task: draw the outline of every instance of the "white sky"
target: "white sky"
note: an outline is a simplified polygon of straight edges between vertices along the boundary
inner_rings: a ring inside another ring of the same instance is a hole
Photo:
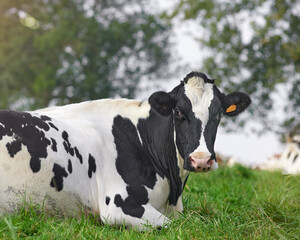
[[[228,157],[231,156],[236,158],[241,163],[248,165],[259,163],[264,161],[269,157],[282,151],[285,146],[278,141],[278,136],[272,133],[265,134],[260,137],[250,132],[246,135],[245,133],[226,133],[224,129],[219,128],[215,146],[215,151],[220,154]],[[176,49],[180,59],[180,63],[184,64],[186,63],[189,68],[185,74],[186,74],[194,70],[198,70],[201,65],[203,57],[203,51],[195,40],[195,34],[189,34],[194,33],[200,34],[199,29],[193,21],[178,22],[178,20],[175,24],[175,29],[173,35],[173,40],[176,44]],[[175,79],[172,82],[164,83],[160,86],[160,90],[171,91],[185,75],[180,75],[179,79]],[[162,1],[157,1],[159,8],[167,10],[172,8],[172,6],[178,1],[167,0]],[[205,72],[205,68],[201,71]]]

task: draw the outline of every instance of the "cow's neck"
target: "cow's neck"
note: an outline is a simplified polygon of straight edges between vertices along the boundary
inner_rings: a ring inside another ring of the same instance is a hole
[[[162,178],[167,177],[170,183],[170,189],[169,204],[176,205],[177,201],[180,196],[182,192],[182,183],[180,175],[180,170],[178,166],[177,154],[176,147],[174,141],[174,126],[172,116],[164,117],[157,115],[154,111],[150,110],[150,114],[148,118],[140,119],[137,126],[142,143],[145,150],[149,155],[149,157],[155,170]]]

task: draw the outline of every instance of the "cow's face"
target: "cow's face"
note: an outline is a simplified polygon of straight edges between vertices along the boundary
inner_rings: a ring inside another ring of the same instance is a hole
[[[204,73],[193,72],[188,74],[182,83],[174,89],[168,94],[172,100],[169,105],[173,110],[172,112],[174,121],[175,129],[176,146],[180,155],[184,162],[183,168],[190,171],[202,172],[212,170],[218,167],[216,160],[214,149],[214,145],[218,126],[220,122],[222,115],[235,116],[245,110],[251,102],[250,98],[246,94],[237,92],[232,93],[226,96],[220,92],[212,80],[208,79]]]

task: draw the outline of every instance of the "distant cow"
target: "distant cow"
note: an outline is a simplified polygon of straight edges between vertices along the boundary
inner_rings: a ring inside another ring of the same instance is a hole
[[[280,170],[285,174],[300,174],[300,136],[298,135],[297,135],[292,138],[287,143],[286,147],[282,153],[274,156],[270,158],[260,166],[256,166],[259,168],[265,170]]]
[[[214,147],[217,129],[222,115],[235,116],[247,108],[251,101],[246,94],[235,92],[225,96],[204,73],[192,72],[185,77],[183,81],[170,92],[154,92],[147,101],[140,101],[123,99],[115,100],[108,99],[85,102],[58,107],[52,107],[31,112],[19,112],[6,110],[0,111],[0,209],[2,213],[16,211],[24,199],[44,206],[44,210],[74,216],[83,210],[100,215],[101,220],[108,224],[123,224],[143,230],[145,223],[158,227],[170,221],[167,216],[183,211],[182,192],[190,171],[205,172],[217,168]]]

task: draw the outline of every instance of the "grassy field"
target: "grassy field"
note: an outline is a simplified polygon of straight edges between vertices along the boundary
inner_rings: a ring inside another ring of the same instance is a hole
[[[120,227],[110,227],[101,225],[94,216],[80,219],[66,219],[48,216],[42,212],[36,211],[36,207],[25,208],[15,215],[8,215],[0,218],[0,239],[65,239],[194,239],[300,239],[300,176],[284,176],[279,173],[274,173],[251,170],[238,165],[232,168],[221,168],[214,172],[201,174],[191,174],[184,192],[184,202],[185,210],[181,217],[173,220],[172,224],[167,228],[161,230],[153,229],[143,232],[138,232]]]

